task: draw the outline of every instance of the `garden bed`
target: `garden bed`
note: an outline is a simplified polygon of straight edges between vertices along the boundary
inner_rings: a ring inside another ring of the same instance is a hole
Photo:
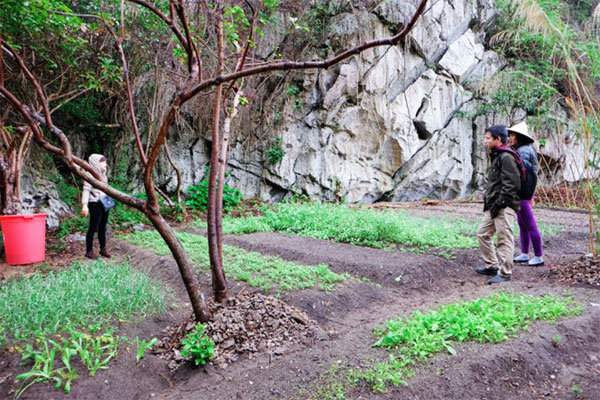
[[[90,377],[83,373],[73,384],[69,398],[85,399],[158,398],[165,399],[232,398],[253,399],[276,398],[294,399],[325,398],[344,393],[347,398],[464,398],[475,397],[519,399],[546,396],[558,398],[589,398],[600,389],[600,363],[596,355],[600,353],[600,291],[590,287],[571,287],[548,275],[551,269],[577,259],[586,251],[586,215],[535,209],[536,217],[543,222],[561,225],[563,230],[556,236],[545,238],[546,266],[541,268],[516,267],[514,279],[500,287],[486,285],[485,277],[477,276],[472,269],[481,263],[476,249],[458,249],[451,260],[432,254],[371,248],[319,239],[269,232],[226,236],[226,244],[302,265],[326,264],[335,274],[349,274],[359,279],[348,279],[328,291],[314,287],[282,291],[279,299],[263,295],[265,291],[229,277],[230,301],[214,313],[220,316],[206,330],[216,337],[216,358],[203,367],[195,367],[177,356],[178,340],[193,327],[189,302],[175,264],[171,257],[112,238],[109,243],[115,259],[127,258],[131,267],[170,288],[173,295],[166,312],[135,323],[116,323],[118,334],[148,340],[155,337],[161,341],[156,354],[149,353],[137,363],[134,344],[123,344],[116,360],[111,361],[108,369]],[[566,289],[584,307],[579,316],[561,317],[556,325],[539,320],[509,340],[496,344],[472,343],[455,347],[456,355],[440,353],[416,365],[407,386],[386,385],[386,393],[376,393],[364,381],[350,386],[344,383],[349,369],[367,370],[377,363],[389,360],[389,351],[371,346],[378,340],[371,330],[388,320],[411,315],[416,310],[426,311],[448,304],[482,298],[502,290],[539,296],[551,293],[562,297]],[[16,352],[5,351],[0,358],[0,392],[7,397],[16,391],[15,375],[27,371]],[[418,204],[408,212],[431,217],[461,215],[476,221],[480,214],[480,205],[442,203],[425,210]],[[22,398],[68,398],[63,392],[48,385],[36,384]],[[205,293],[211,293],[209,274],[201,273],[200,282]],[[83,242],[69,245],[71,255],[83,254]]]

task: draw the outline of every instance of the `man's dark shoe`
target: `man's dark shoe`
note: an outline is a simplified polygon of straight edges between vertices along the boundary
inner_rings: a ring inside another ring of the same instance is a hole
[[[509,281],[511,280],[511,275],[502,275],[498,274],[488,281],[488,284],[491,285],[497,283],[499,283]]]
[[[103,257],[108,258],[112,257],[111,256],[106,249],[101,249],[100,251],[100,255]]]
[[[478,273],[484,275],[493,276],[497,275],[498,271],[498,269],[497,268],[483,267],[478,267],[474,270]]]
[[[88,251],[85,253],[85,257],[95,260],[99,257],[92,251]]]

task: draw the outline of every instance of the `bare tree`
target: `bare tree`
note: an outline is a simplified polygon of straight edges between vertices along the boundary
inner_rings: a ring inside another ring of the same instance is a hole
[[[183,50],[186,62],[186,75],[183,84],[171,100],[148,151],[144,150],[141,142],[123,43],[125,39],[125,0],[121,0],[119,33],[113,31],[110,22],[103,21],[114,39],[121,59],[132,127],[139,158],[143,168],[143,183],[148,200],[141,200],[113,188],[103,183],[88,163],[72,154],[70,142],[62,130],[53,123],[48,100],[37,79],[26,66],[20,54],[6,42],[1,45],[0,52],[6,52],[15,62],[33,86],[37,100],[41,106],[37,108],[24,103],[0,81],[0,94],[12,104],[32,131],[35,141],[45,149],[60,156],[69,169],[94,186],[127,205],[136,208],[146,215],[168,245],[177,263],[198,321],[209,320],[209,314],[189,258],[173,230],[161,215],[155,183],[152,178],[155,165],[180,108],[204,90],[213,89],[211,166],[209,180],[208,215],[208,243],[214,296],[218,302],[227,298],[227,288],[222,259],[222,202],[228,140],[231,120],[237,111],[240,97],[240,83],[243,78],[280,71],[315,69],[325,69],[373,47],[396,45],[408,34],[425,8],[428,0],[422,0],[410,20],[393,36],[363,43],[322,61],[304,61],[274,60],[247,67],[248,54],[253,46],[260,12],[273,12],[278,4],[273,0],[235,1],[218,0],[211,2],[200,0],[194,10],[195,18],[188,18],[189,10],[183,0],[168,0],[168,11],[162,11],[151,2],[143,0],[126,0],[144,8],[159,18],[170,30]],[[53,145],[43,136],[42,124],[60,141],[60,147]],[[211,47],[201,38],[209,31],[216,40],[216,48]],[[236,29],[236,23],[241,28],[233,33],[237,36],[231,46],[231,32]],[[227,26],[229,37],[225,39],[224,18],[229,18]],[[197,23],[202,20],[206,22],[202,27]],[[220,125],[224,116],[223,133]]]

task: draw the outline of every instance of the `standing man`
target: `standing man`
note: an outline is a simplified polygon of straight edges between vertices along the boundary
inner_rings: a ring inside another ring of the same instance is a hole
[[[481,255],[485,263],[485,267],[478,267],[475,272],[485,275],[494,276],[487,283],[492,284],[511,280],[513,264],[514,238],[513,225],[520,206],[520,199],[518,193],[521,183],[521,174],[515,153],[506,145],[508,136],[506,127],[499,125],[486,128],[484,143],[489,152],[491,163],[489,169],[487,187],[484,196],[484,213],[480,228],[477,233]],[[497,233],[497,246],[494,245],[493,237]]]

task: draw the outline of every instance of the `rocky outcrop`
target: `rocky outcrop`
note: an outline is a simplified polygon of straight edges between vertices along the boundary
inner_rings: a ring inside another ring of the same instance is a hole
[[[328,70],[293,73],[291,81],[281,78],[275,84],[267,77],[258,85],[248,87],[252,97],[251,110],[235,124],[237,131],[230,144],[228,184],[241,190],[244,195],[275,201],[298,193],[326,200],[344,199],[349,202],[372,202],[382,199],[397,201],[421,199],[425,197],[446,199],[466,197],[482,188],[487,162],[482,143],[484,127],[498,123],[509,124],[525,115],[491,115],[469,119],[480,104],[475,93],[484,89],[484,83],[507,65],[501,56],[485,47],[487,29],[497,15],[493,0],[444,0],[431,3],[406,42],[398,46],[374,48]],[[332,55],[336,50],[371,39],[388,36],[414,14],[416,1],[386,0],[373,9],[361,9],[330,16],[328,37],[324,44]],[[209,161],[211,127],[194,122],[177,124],[169,139],[171,155],[182,172],[185,187],[200,180]],[[279,43],[285,42],[288,17],[281,15],[275,30],[260,38],[255,55],[267,59]],[[163,158],[157,169],[159,185],[168,191],[175,190],[176,176],[172,169]],[[577,160],[579,156],[564,156],[565,145],[548,143],[540,150],[552,158]],[[284,157],[271,165],[264,154],[279,138]],[[181,113],[192,121],[197,113],[197,107],[188,105]],[[575,140],[569,149],[581,152]],[[281,82],[296,89],[286,92]],[[562,179],[577,179],[566,174]]]
[[[504,66],[503,60],[494,53],[484,51],[485,27],[495,15],[492,1],[466,1],[442,1],[433,3],[417,25],[404,45],[370,50],[331,71],[307,72],[303,84],[302,100],[305,104],[303,116],[288,103],[284,107],[285,125],[277,132],[282,138],[285,154],[277,165],[266,164],[258,153],[251,158],[244,154],[242,146],[233,145],[231,157],[232,174],[230,182],[249,195],[271,200],[296,192],[329,200],[341,197],[350,202],[372,202],[384,198],[392,200],[413,200],[425,197],[442,198],[464,197],[475,189],[472,184],[477,165],[475,160],[481,149],[472,145],[482,127],[457,114],[469,108],[478,85]],[[362,40],[391,35],[388,27],[398,27],[415,12],[415,6],[405,1],[385,1],[373,12],[343,13],[332,18],[330,40],[331,45],[353,45]]]

